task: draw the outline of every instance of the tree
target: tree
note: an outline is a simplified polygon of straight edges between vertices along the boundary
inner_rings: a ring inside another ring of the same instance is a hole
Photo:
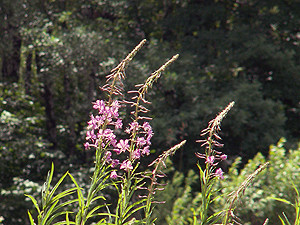
[[[155,115],[160,118],[156,128],[159,133],[158,146],[162,146],[164,138],[171,141],[185,135],[194,139],[209,119],[205,116],[215,112],[215,105],[225,105],[224,99],[237,100],[237,104],[244,107],[239,109],[242,116],[248,114],[241,123],[251,127],[240,136],[224,139],[226,151],[233,154],[237,153],[249,159],[258,151],[267,152],[267,146],[273,142],[277,141],[280,135],[288,135],[295,138],[299,136],[298,131],[299,103],[299,67],[297,61],[299,57],[297,31],[292,27],[299,22],[299,16],[294,9],[300,7],[293,1],[245,1],[241,2],[223,1],[186,1],[176,2],[168,1],[154,4],[152,10],[148,10],[152,2],[147,0],[142,3],[133,3],[135,11],[132,18],[138,17],[138,26],[144,34],[152,40],[149,48],[148,59],[160,61],[162,59],[154,52],[181,52],[179,61],[174,67],[174,72],[167,75],[161,81],[154,98],[153,106]],[[237,127],[236,121],[229,120],[229,124],[224,127],[224,133],[230,133],[229,126],[242,134]],[[257,122],[253,118],[266,118],[268,130],[262,119]],[[177,157],[184,158],[186,163],[192,158],[185,155]],[[149,17],[154,21],[156,26],[151,30],[151,24]],[[191,151],[195,146],[186,147]],[[257,93],[252,96],[251,92]]]

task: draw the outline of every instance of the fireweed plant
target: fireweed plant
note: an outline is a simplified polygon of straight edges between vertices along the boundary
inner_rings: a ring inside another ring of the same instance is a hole
[[[124,100],[123,89],[123,81],[126,77],[125,70],[129,63],[147,40],[143,40],[134,49],[117,67],[115,67],[107,77],[106,84],[100,89],[107,94],[107,99],[93,101],[93,108],[97,111],[96,115],[92,114],[88,123],[86,134],[86,142],[83,147],[87,150],[95,150],[95,165],[89,189],[86,196],[84,198],[84,192],[75,179],[69,172],[66,172],[51,190],[51,182],[53,177],[54,169],[53,163],[42,191],[42,201],[40,207],[37,201],[33,196],[27,195],[32,201],[38,213],[37,220],[37,225],[64,224],[71,224],[82,225],[87,224],[88,219],[99,217],[98,224],[113,224],[117,225],[126,224],[154,224],[152,217],[153,203],[160,203],[154,200],[155,191],[164,189],[158,180],[166,175],[161,170],[165,165],[164,163],[167,157],[174,154],[178,149],[184,145],[185,140],[166,151],[149,165],[149,170],[140,172],[139,167],[141,159],[148,156],[150,152],[151,139],[154,133],[149,122],[152,119],[145,115],[149,111],[145,106],[150,103],[145,98],[148,91],[157,80],[165,69],[178,58],[178,54],[174,56],[146,79],[145,83],[140,85],[136,85],[137,90],[128,92],[132,96],[129,101]],[[118,193],[118,201],[115,210],[110,210],[102,191],[109,186],[114,186]],[[76,186],[74,187],[55,195],[56,190],[68,175]],[[124,126],[122,118],[120,117],[119,110],[127,106],[131,107],[131,121],[128,125]],[[77,192],[77,198],[61,203],[63,198],[73,194]],[[64,211],[64,207],[77,203],[77,210]],[[32,214],[28,211],[29,218],[32,225],[35,224]],[[124,133],[127,138],[120,139],[116,136]],[[58,221],[63,216],[64,220]],[[134,197],[138,195],[138,201]],[[76,216],[69,216],[74,213]]]
[[[218,133],[221,129],[220,126],[221,122],[226,115],[233,106],[235,102],[232,102],[212,120],[209,122],[208,127],[201,132],[201,136],[205,137],[205,139],[196,141],[202,143],[201,147],[205,147],[205,153],[196,153],[197,157],[205,160],[205,167],[203,170],[199,163],[197,165],[199,169],[201,189],[201,202],[200,213],[199,217],[201,225],[210,224],[219,220],[218,215],[214,214],[210,216],[208,214],[209,207],[212,202],[212,198],[214,191],[214,184],[217,179],[224,179],[223,172],[221,168],[216,168],[219,162],[227,159],[227,155],[215,149],[217,147],[222,147],[222,144],[217,141],[221,139]],[[194,225],[196,220],[194,217]]]
[[[176,151],[184,145],[185,140],[164,152],[148,166],[147,170],[142,170],[140,164],[143,158],[149,156],[150,152],[151,139],[154,133],[150,124],[151,118],[146,115],[149,111],[146,106],[151,103],[145,99],[148,91],[159,78],[164,70],[177,59],[178,55],[174,56],[146,79],[144,84],[136,85],[136,90],[129,91],[130,100],[125,100],[123,82],[126,77],[125,70],[129,63],[145,43],[143,39],[118,66],[114,68],[108,76],[105,84],[101,89],[106,95],[106,99],[96,100],[93,104],[93,109],[97,112],[92,114],[87,124],[85,150],[90,151],[95,151],[95,159],[92,176],[87,190],[81,187],[70,173],[66,172],[55,185],[51,185],[54,172],[54,165],[52,165],[42,189],[42,197],[40,203],[32,195],[26,195],[33,203],[37,212],[37,217],[35,221],[31,211],[27,211],[31,225],[65,225],[73,224],[78,225],[93,224],[122,225],[139,224],[154,225],[155,219],[152,212],[155,205],[164,201],[156,201],[155,193],[164,189],[160,179],[166,176],[162,171],[166,167],[165,162],[168,157],[174,155]],[[209,207],[213,201],[214,185],[217,180],[224,178],[222,169],[217,167],[219,162],[227,159],[226,155],[214,148],[223,146],[218,142],[221,122],[228,112],[233,106],[235,102],[231,102],[216,118],[209,122],[208,127],[200,134],[206,138],[200,141],[205,148],[205,153],[196,153],[197,157],[206,161],[203,170],[199,163],[197,164],[200,172],[201,196],[200,214],[196,215],[194,210],[193,224],[212,224],[224,217],[223,225],[231,222],[234,203],[238,198],[234,198],[227,210],[209,216]],[[108,203],[103,193],[105,189],[114,187],[118,194],[116,206]],[[120,109],[130,107],[130,124],[123,124],[124,120],[120,115]],[[68,176],[75,186],[59,192],[58,188]],[[239,197],[259,171],[255,171],[248,183],[238,189],[235,196]]]
[[[247,187],[251,184],[258,174],[266,168],[269,163],[268,162],[260,166],[251,174],[243,182],[234,192],[228,194],[227,205],[225,206],[223,211],[209,215],[209,208],[214,199],[215,194],[218,190],[213,187],[218,178],[219,179],[223,180],[224,178],[222,169],[216,167],[220,162],[227,159],[227,155],[215,149],[224,146],[218,141],[222,139],[218,134],[221,129],[221,123],[232,107],[234,106],[235,102],[232,102],[212,120],[208,123],[208,127],[201,132],[201,136],[205,137],[204,139],[196,141],[202,143],[201,147],[205,147],[205,153],[196,153],[197,157],[205,160],[205,166],[203,169],[198,161],[198,165],[199,170],[201,189],[201,201],[199,217],[198,220],[194,209],[193,223],[194,225],[199,224],[203,225],[210,224],[216,224],[217,221],[222,221],[223,225],[232,224],[239,224],[239,218],[234,215],[234,210],[237,205],[237,203],[242,197]],[[268,220],[263,224],[267,224]]]

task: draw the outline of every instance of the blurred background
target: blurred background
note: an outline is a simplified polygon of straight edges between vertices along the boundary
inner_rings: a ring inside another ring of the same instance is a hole
[[[140,1],[128,0],[0,0],[0,214],[3,225],[28,224],[27,209],[33,209],[32,203],[25,199],[24,193],[39,195],[40,185],[44,182],[52,160],[55,164],[56,176],[70,170],[80,183],[88,183],[89,170],[93,165],[93,153],[84,151],[83,147],[86,123],[92,110],[91,102],[106,97],[99,89],[105,82],[105,76],[145,37],[148,42],[137,55],[127,69],[126,90],[131,90],[175,54],[180,53],[179,59],[169,67],[149,94],[147,99],[152,102],[149,116],[153,117],[152,125],[155,132],[152,143],[153,156],[146,160],[144,166],[164,150],[185,139],[189,140],[183,149],[172,158],[169,182],[177,187],[169,190],[170,204],[165,206],[165,215],[171,215],[173,198],[177,200],[180,193],[170,193],[186,189],[185,185],[190,184],[192,190],[199,191],[199,186],[183,179],[193,170],[197,171],[195,152],[202,150],[195,141],[201,138],[199,134],[216,114],[232,101],[237,102],[222,124],[222,151],[228,155],[228,162],[222,166],[226,172],[237,157],[241,157],[238,171],[259,152],[262,158],[269,156],[269,146],[278,142],[281,137],[286,137],[284,153],[290,148],[297,149],[300,133],[300,2],[296,0],[146,0]],[[245,221],[258,221],[266,216],[263,211],[250,217],[247,211]],[[158,224],[188,224],[190,223],[169,222],[162,218]],[[181,181],[171,179],[176,175]],[[293,169],[300,164],[296,160]]]

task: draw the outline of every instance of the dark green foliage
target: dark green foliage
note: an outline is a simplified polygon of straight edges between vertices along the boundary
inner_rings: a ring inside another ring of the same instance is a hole
[[[29,178],[30,170],[38,170],[35,172],[40,172],[48,168],[48,165],[44,166],[43,164],[43,160],[46,156],[46,152],[49,145],[45,138],[45,130],[42,129],[45,123],[45,119],[43,115],[43,108],[34,98],[23,93],[23,92],[16,83],[1,86],[3,95],[0,98],[0,107],[2,111],[0,115],[0,124],[1,128],[0,131],[1,167],[0,186],[1,188],[8,187],[12,184],[12,178],[15,176],[21,176],[24,178]],[[42,177],[35,177],[38,180]]]
[[[0,107],[2,110],[0,114],[0,197],[2,203],[0,207],[1,215],[5,218],[5,222],[12,224],[17,224],[24,219],[23,215],[26,214],[25,208],[30,206],[24,200],[24,192],[35,193],[38,188],[37,182],[43,179],[45,173],[50,166],[44,162],[48,159],[53,160],[58,156],[48,151],[50,144],[46,139],[45,130],[41,128],[45,125],[45,119],[43,115],[43,108],[34,98],[23,93],[22,89],[15,83],[0,87],[3,93],[0,97]],[[18,208],[18,215],[15,215],[14,209]],[[15,203],[20,201],[20,205]]]
[[[242,81],[234,82],[232,89],[220,99],[222,103],[224,99],[234,99],[236,103],[236,107],[234,108],[232,113],[229,114],[229,119],[224,121],[222,126],[224,131],[223,137],[225,146],[225,153],[232,155],[240,155],[245,162],[256,154],[258,150],[264,155],[266,156],[268,152],[267,146],[278,140],[285,134],[284,129],[285,117],[283,108],[284,108],[283,104],[279,101],[275,101],[271,99],[267,99],[263,98],[261,83],[255,81],[253,83]]]
[[[153,44],[155,48],[182,51],[181,57],[173,72],[162,81],[155,99],[162,99],[154,105],[155,114],[161,119],[157,123],[157,130],[162,136],[160,146],[165,139],[172,141],[185,135],[193,139],[203,127],[203,122],[208,120],[207,116],[215,111],[215,106],[223,107],[228,101],[235,100],[238,105],[243,105],[242,109],[237,107],[243,117],[241,123],[248,124],[243,126],[235,120],[230,120],[223,130],[225,134],[225,151],[230,154],[239,153],[244,159],[250,158],[258,151],[267,152],[267,145],[277,141],[280,136],[286,136],[299,137],[299,129],[296,117],[299,117],[299,68],[298,64],[299,52],[296,46],[300,43],[295,36],[296,32],[283,18],[288,20],[290,12],[297,18],[294,10],[290,11],[287,8],[298,7],[293,1],[285,4],[281,1],[271,2],[261,1],[256,4],[252,1],[240,3],[234,3],[230,1],[205,1],[200,3],[196,1],[188,1],[175,4],[166,8],[164,20],[160,24],[166,24],[164,32],[173,34],[168,37],[168,43],[160,42]],[[189,155],[179,156],[179,161],[187,163],[192,159]],[[230,132],[229,127],[239,134],[231,139],[226,137]],[[190,24],[185,27],[181,24]],[[282,39],[281,34],[287,37]],[[190,145],[190,149],[195,147]]]

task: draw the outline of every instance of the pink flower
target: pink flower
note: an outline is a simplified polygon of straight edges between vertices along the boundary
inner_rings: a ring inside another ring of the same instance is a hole
[[[125,130],[125,133],[130,134],[130,128],[127,127]]]
[[[99,129],[97,134],[97,138],[100,139],[104,137],[104,133],[103,129]]]
[[[97,123],[98,128],[99,127],[104,124],[105,117],[104,119],[103,116],[99,116],[98,114],[95,118],[95,119]]]
[[[86,133],[86,140],[93,139],[91,140],[96,139],[96,135],[94,134],[94,130],[88,130]]]
[[[149,134],[148,137],[146,139],[147,145],[151,145],[151,141],[150,141],[153,135],[153,132],[150,136]]]
[[[138,130],[139,126],[138,122],[134,121],[129,124],[130,128],[130,131],[134,131],[134,132]]]
[[[115,122],[115,129],[121,129],[123,125],[122,121],[123,120],[119,119]]]
[[[93,107],[94,109],[98,109],[100,114],[101,113],[102,113],[105,107],[105,102],[102,100],[95,100],[97,101],[93,103]]]
[[[110,109],[112,111],[110,112],[113,117],[117,118],[119,115],[118,111],[121,106],[120,105],[118,101],[117,100],[113,101],[113,102]]]
[[[133,169],[131,161],[127,160],[126,160],[121,164],[120,169],[124,169],[125,171],[132,170]]]
[[[110,144],[114,147],[116,147],[117,141],[116,139],[112,139],[110,142]]]
[[[140,150],[141,149],[136,149],[133,153],[133,158],[135,159],[139,159],[141,155]]]
[[[148,122],[145,122],[144,121],[143,126],[144,131],[148,132],[146,131],[152,131],[152,127],[151,126]]]
[[[124,152],[129,149],[129,143],[128,145],[129,140],[128,139],[124,140],[121,139],[117,145],[117,146],[120,150],[120,154],[122,152]]]
[[[114,100],[111,105],[112,108],[116,108],[118,109],[122,106],[120,105],[118,100]]]
[[[213,165],[215,157],[213,156],[208,156],[206,159],[205,163],[210,163],[208,164]]]
[[[219,177],[219,178],[223,180],[224,178],[223,173],[224,173],[221,168],[218,168],[215,173],[215,175]]]
[[[90,145],[89,142],[86,142],[84,145],[84,146],[86,150],[89,149]]]
[[[145,139],[143,138],[145,137],[138,137],[136,141],[138,146],[141,147],[145,145],[147,143]]]
[[[226,154],[222,154],[220,157],[220,159],[224,161],[225,160],[227,159],[227,155]]]
[[[117,159],[115,159],[111,161],[111,167],[114,168],[118,166],[119,164],[119,160]]]
[[[142,155],[149,155],[150,153],[149,146],[144,147],[141,151]]]
[[[104,131],[104,135],[106,139],[106,141],[111,142],[112,144],[117,141],[115,140],[116,136],[111,129],[107,129],[105,130]]]
[[[103,111],[104,116],[105,114],[105,119],[110,123],[112,120],[112,116],[113,118],[112,112],[110,107],[106,106]]]
[[[110,175],[110,178],[115,179],[119,176],[117,174],[116,171],[112,171]]]
[[[106,161],[110,161],[111,159],[111,155],[113,154],[109,151],[108,150],[105,154],[105,159]]]
[[[98,128],[97,123],[97,122],[96,118],[92,115],[91,116],[90,115],[91,119],[88,123],[88,129],[97,129]]]
[[[112,150],[118,154],[121,154],[121,150],[118,148],[115,148]]]

